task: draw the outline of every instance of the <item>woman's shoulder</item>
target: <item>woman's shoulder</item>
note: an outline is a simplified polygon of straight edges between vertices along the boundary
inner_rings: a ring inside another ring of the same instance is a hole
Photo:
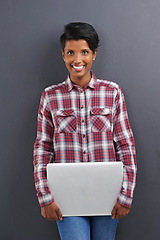
[[[115,82],[110,80],[98,79],[97,78],[97,83],[102,86],[104,86],[108,88],[114,89],[118,91],[120,89],[122,88],[119,86],[120,85]]]

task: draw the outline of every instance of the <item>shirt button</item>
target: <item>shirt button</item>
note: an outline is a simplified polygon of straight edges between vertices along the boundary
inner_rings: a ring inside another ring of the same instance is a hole
[[[83,138],[85,138],[85,135],[83,133]]]
[[[81,93],[83,93],[82,89],[80,92]]]
[[[83,151],[84,154],[86,154],[86,151]]]
[[[84,123],[84,120],[82,120],[82,123]]]
[[[82,105],[81,108],[82,109],[85,107]]]

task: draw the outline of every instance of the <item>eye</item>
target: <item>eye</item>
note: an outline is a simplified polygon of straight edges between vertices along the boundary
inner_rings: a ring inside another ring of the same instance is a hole
[[[90,52],[87,50],[83,50],[82,53],[84,55],[86,55]]]
[[[73,50],[68,50],[67,53],[67,55],[73,55],[74,54]]]

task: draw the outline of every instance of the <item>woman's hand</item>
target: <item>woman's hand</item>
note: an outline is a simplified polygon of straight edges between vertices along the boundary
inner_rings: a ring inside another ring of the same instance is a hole
[[[117,202],[116,203],[114,207],[113,206],[112,215],[112,219],[120,219],[124,217],[130,212],[130,208],[125,207],[121,205]]]
[[[62,220],[62,214],[60,210],[54,201],[52,204],[47,205],[43,207],[41,207],[41,215],[48,220],[52,221],[61,220]]]

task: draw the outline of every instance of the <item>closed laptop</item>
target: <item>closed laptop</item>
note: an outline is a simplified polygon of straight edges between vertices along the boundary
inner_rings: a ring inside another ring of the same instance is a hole
[[[117,197],[121,189],[122,182],[123,176],[123,162],[88,162],[86,163],[51,163],[47,165],[47,176],[49,187],[52,193],[56,203],[60,209],[62,213],[63,217],[68,216],[91,216],[110,215],[114,205],[117,201]]]

